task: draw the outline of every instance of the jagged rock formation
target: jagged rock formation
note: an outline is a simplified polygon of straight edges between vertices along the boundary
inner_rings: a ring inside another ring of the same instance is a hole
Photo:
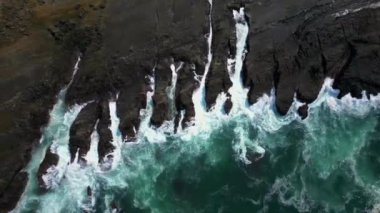
[[[2,174],[0,178],[0,212],[11,210],[15,206],[23,191],[28,178],[24,169],[29,162],[33,149],[39,142],[41,134],[41,129],[49,120],[48,114],[54,103],[60,89],[69,82],[71,74],[78,52],[84,49],[94,35],[98,16],[100,16],[101,10],[88,7],[91,3],[100,7],[102,1],[84,1],[79,3],[75,1],[65,1],[58,4],[50,1],[16,1],[6,0],[0,2],[0,73],[1,77],[0,84],[1,91],[0,96],[0,113],[1,117],[0,132],[0,170]],[[71,23],[69,27],[67,23]]]
[[[0,173],[5,175],[0,176],[0,212],[12,209],[23,191],[28,176],[23,170],[29,161],[32,150],[38,143],[41,133],[40,129],[48,122],[48,113],[60,88],[68,82],[76,55],[80,52],[83,56],[80,69],[67,93],[66,100],[68,105],[92,101],[80,114],[71,129],[70,147],[72,156],[79,148],[81,156],[88,151],[90,136],[96,122],[99,135],[99,153],[100,159],[112,151],[108,101],[117,96],[117,115],[121,119],[120,128],[124,140],[134,139],[139,122],[139,112],[146,104],[145,95],[148,89],[146,76],[155,70],[156,84],[152,125],[159,126],[166,120],[170,119],[166,90],[171,82],[170,64],[183,62],[175,92],[176,118],[177,126],[181,111],[185,109],[185,119],[181,125],[185,125],[195,115],[191,96],[198,85],[193,74],[202,75],[207,57],[206,35],[209,29],[208,15],[210,9],[207,0],[92,0],[36,1],[6,0],[1,2],[0,25],[0,89],[0,115],[2,119],[0,126]],[[250,33],[247,43],[249,47],[243,74],[244,85],[249,88],[248,99],[251,104],[275,87],[277,111],[281,114],[286,114],[295,96],[305,104],[298,110],[302,117],[307,116],[307,104],[315,100],[325,77],[329,76],[335,78],[335,87],[341,90],[340,96],[350,93],[359,98],[365,89],[369,95],[380,92],[380,47],[380,10],[378,2],[345,0],[337,1],[244,1],[220,0],[214,3],[212,12],[213,38],[212,47],[213,57],[206,83],[206,101],[208,109],[214,104],[217,96],[223,90],[226,94],[231,85],[227,71],[227,58],[235,54],[235,37],[231,9],[245,6],[250,26]],[[40,167],[39,176],[50,166],[57,163],[57,159],[49,151]],[[231,107],[231,101],[225,104],[227,113]]]
[[[375,67],[379,65],[378,57],[379,27],[375,24],[379,19],[379,8],[371,7],[341,16],[335,15],[349,8],[360,8],[369,3],[360,3],[353,1],[341,1],[337,2],[325,1],[314,2],[310,1],[306,3],[281,1],[275,12],[270,3],[263,3],[262,7],[251,7],[251,20],[253,20],[250,39],[250,53],[247,57],[247,74],[246,83],[251,89],[249,96],[251,104],[264,92],[268,93],[274,84],[276,91],[276,103],[279,114],[284,114],[288,111],[295,93],[300,101],[310,103],[315,100],[323,82],[327,76],[335,78],[335,87],[341,90],[341,96],[351,92],[355,97],[360,97],[361,91],[365,90],[369,93],[374,94],[379,85],[379,74]],[[295,9],[289,10],[281,9],[286,7]],[[273,13],[277,16],[266,16]]]
[[[111,131],[109,128],[110,124],[111,126],[110,115],[110,111],[108,103],[108,101],[101,101],[99,104],[99,110],[97,127],[97,131],[99,135],[98,151],[99,161],[100,161],[115,149],[111,142],[112,140],[112,135]]]
[[[104,101],[97,102],[92,102],[88,104],[82,109],[80,113],[71,127],[70,132],[69,149],[71,157],[71,162],[73,162],[78,153],[78,161],[87,162],[84,158],[90,149],[91,143],[91,135],[95,127],[98,132],[99,136],[98,152],[99,156],[99,161],[101,161],[106,155],[111,153],[114,148],[111,142],[112,138],[111,132],[109,128],[110,124],[110,120],[108,102]]]

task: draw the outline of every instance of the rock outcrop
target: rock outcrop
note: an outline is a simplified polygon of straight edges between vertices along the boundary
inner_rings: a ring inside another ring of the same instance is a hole
[[[86,162],[84,158],[90,149],[91,143],[91,135],[98,121],[99,110],[97,102],[93,102],[86,105],[81,111],[71,127],[70,132],[69,146],[69,150],[71,157],[71,164],[78,154],[78,161]]]
[[[66,1],[62,2],[40,1],[17,1],[5,0],[0,2],[0,86],[1,90],[0,97],[0,114],[1,118],[0,131],[0,170],[1,174],[0,181],[0,212],[6,212],[14,208],[23,191],[28,179],[25,169],[31,157],[32,151],[39,143],[41,135],[41,130],[47,123],[49,119],[49,112],[56,100],[56,96],[61,88],[69,82],[78,52],[83,51],[96,36],[95,29],[97,25],[96,17],[100,16],[102,10],[90,8],[88,4],[101,5],[101,1]]]
[[[75,58],[79,52],[83,55],[80,68],[66,95],[67,106],[90,102],[80,114],[71,129],[70,148],[73,157],[78,149],[81,157],[88,151],[91,133],[96,123],[99,136],[99,160],[113,151],[112,135],[109,129],[111,123],[108,103],[117,96],[117,114],[120,119],[120,129],[123,139],[132,142],[139,127],[140,110],[146,107],[146,93],[149,89],[146,76],[155,73],[154,109],[151,124],[158,127],[166,120],[172,119],[166,91],[171,82],[171,63],[182,63],[175,93],[176,125],[184,126],[195,116],[192,95],[198,84],[194,76],[203,74],[207,57],[207,34],[209,30],[209,20],[210,6],[207,0],[88,0],[38,1],[6,0],[1,2],[0,25],[0,94],[0,173],[5,175],[0,176],[0,212],[11,210],[16,204],[24,189],[27,179],[25,168],[41,135],[41,129],[49,120],[48,114],[60,89],[69,82]],[[380,24],[380,8],[378,2],[350,0],[333,1],[325,0],[296,1],[288,0],[252,1],[219,0],[214,2],[211,15],[213,32],[211,68],[206,80],[206,102],[208,108],[212,107],[220,91],[227,93],[231,85],[227,71],[227,58],[235,56],[235,31],[232,10],[244,6],[250,26],[250,33],[247,41],[248,49],[242,76],[244,84],[249,90],[248,99],[251,105],[265,93],[270,94],[271,89],[275,89],[277,112],[283,115],[287,113],[295,97],[305,104],[298,110],[302,118],[307,117],[308,104],[315,100],[325,77],[335,78],[334,87],[341,90],[340,97],[348,93],[360,98],[364,89],[369,94],[377,94],[380,90]],[[48,151],[38,174],[43,174],[49,166],[56,164],[58,159]],[[186,112],[184,122],[179,124],[180,111]],[[231,102],[226,102],[225,107],[227,113],[231,107]]]
[[[286,114],[293,101],[294,93],[299,100],[306,103],[310,103],[316,99],[324,79],[329,76],[335,79],[334,87],[341,90],[340,97],[350,92],[356,97],[360,97],[361,91],[365,90],[369,93],[374,94],[378,92],[379,73],[376,68],[379,62],[378,58],[379,26],[375,24],[379,19],[380,11],[376,4],[365,2],[360,3],[356,1],[341,1],[337,2],[325,1],[314,2],[310,1],[302,3],[298,2],[280,1],[274,7],[272,2],[249,6],[251,15],[251,32],[249,44],[250,52],[247,57],[247,72],[246,85],[250,87],[249,99],[252,104],[264,92],[269,94],[270,89],[274,86],[276,90],[276,106],[280,114]],[[354,12],[341,15],[347,8],[351,8]],[[292,8],[290,11],[284,8]],[[276,13],[276,15],[267,15]]]

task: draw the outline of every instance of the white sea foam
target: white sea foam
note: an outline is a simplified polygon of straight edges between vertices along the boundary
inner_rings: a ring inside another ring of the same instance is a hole
[[[48,169],[46,174],[41,177],[47,185],[48,188],[54,188],[59,186],[59,183],[62,178],[66,165],[63,165],[63,162],[70,162],[67,157],[68,151],[67,146],[69,138],[69,131],[72,124],[80,111],[85,105],[75,105],[69,109],[65,104],[65,97],[67,90],[74,80],[74,78],[79,68],[81,57],[79,56],[74,66],[72,76],[70,82],[65,87],[61,89],[58,95],[57,101],[50,112],[50,118],[48,124],[43,130],[39,145],[34,152],[33,156],[27,168],[27,171],[29,175],[27,186],[16,207],[12,212],[19,212],[28,207],[35,197],[33,190],[38,187],[37,180],[37,172],[41,162],[42,162],[47,149],[50,147],[52,153],[58,154],[65,153],[66,158],[59,158],[58,164]],[[60,144],[66,147],[66,149],[59,149]]]
[[[356,99],[348,95],[339,100],[335,97],[340,93],[332,88],[333,80],[327,78],[316,100],[309,105],[310,116],[302,122],[297,113],[298,107],[302,105],[295,97],[287,116],[279,116],[275,109],[275,93],[273,89],[269,95],[265,94],[252,106],[247,106],[247,89],[242,86],[241,73],[246,52],[246,42],[249,30],[245,18],[244,7],[237,11],[233,11],[233,18],[236,22],[236,34],[237,40],[235,57],[227,59],[230,78],[233,84],[229,91],[233,107],[228,115],[224,111],[224,103],[228,98],[226,93],[219,94],[215,105],[207,113],[205,105],[205,83],[212,57],[211,43],[212,39],[211,10],[209,15],[210,25],[210,33],[207,40],[209,45],[208,58],[204,73],[200,80],[200,86],[194,93],[192,98],[196,113],[193,125],[185,129],[179,124],[177,134],[173,134],[174,120],[166,121],[163,126],[156,128],[149,125],[153,111],[153,97],[155,90],[155,75],[149,76],[150,89],[147,93],[147,108],[140,111],[141,121],[137,134],[136,142],[122,145],[123,140],[119,128],[120,121],[117,116],[116,99],[109,103],[111,122],[112,142],[114,146],[112,168],[108,170],[100,170],[95,167],[95,157],[89,157],[88,165],[84,166],[77,163],[64,166],[60,164],[57,170],[53,168],[50,181],[58,180],[55,191],[37,198],[41,206],[41,212],[63,212],[69,205],[72,209],[92,211],[96,203],[95,200],[88,201],[86,190],[89,185],[93,193],[92,200],[100,188],[97,183],[101,182],[108,189],[116,188],[128,191],[133,189],[134,205],[138,207],[150,207],[153,213],[157,210],[155,197],[166,196],[155,190],[158,179],[168,166],[172,166],[178,161],[186,157],[192,157],[203,154],[205,150],[212,152],[209,139],[216,133],[223,133],[223,127],[233,128],[233,135],[232,147],[235,152],[237,159],[246,164],[250,164],[254,160],[260,160],[265,153],[267,136],[278,133],[283,127],[295,121],[305,126],[308,133],[306,143],[310,150],[305,149],[302,154],[303,160],[309,164],[313,158],[329,160],[329,163],[315,164],[313,168],[317,168],[322,173],[321,178],[326,178],[338,166],[340,162],[352,158],[363,145],[356,146],[367,132],[361,129],[358,138],[354,140],[352,147],[344,146],[348,151],[342,155],[333,155],[327,159],[317,146],[329,145],[335,141],[320,136],[318,130],[328,131],[317,123],[321,109],[337,114],[348,113],[361,116],[367,115],[371,110],[379,108],[380,102],[380,96],[371,96],[371,98]],[[266,196],[270,199],[275,194],[279,195],[279,201],[288,206],[292,205],[301,210],[307,211],[310,207],[304,199],[306,192],[301,190],[300,194],[287,198],[287,192],[293,190],[289,177],[276,178],[270,192]],[[170,66],[172,73],[172,81],[167,94],[170,101],[174,100],[178,72],[181,67]],[[60,155],[60,159],[69,159],[67,144],[68,138],[63,137],[67,142],[54,141],[54,150]],[[68,118],[60,120],[58,116],[52,120],[69,124],[77,117],[71,114]],[[104,198],[105,206],[111,210],[110,204],[114,199],[113,195],[106,194]],[[166,154],[170,155],[170,161],[159,162],[159,158]],[[94,128],[91,146],[99,140]],[[172,137],[169,145],[164,147],[156,143],[167,142],[168,137]],[[184,119],[185,111],[180,111],[180,124]],[[218,152],[210,157],[211,161],[216,161]],[[254,128],[256,132],[250,133],[249,128]],[[90,149],[88,156],[96,151]],[[343,148],[338,143],[337,148]],[[66,171],[60,172],[65,167]],[[59,175],[53,175],[57,171]],[[316,142],[315,138],[321,139]],[[210,4],[212,10],[212,0]],[[63,179],[61,173],[65,175]]]
[[[340,17],[345,16],[351,13],[356,13],[364,9],[375,9],[380,7],[380,2],[375,2],[377,3],[372,3],[364,6],[350,9],[346,9],[333,14],[334,17]]]
[[[230,113],[235,114],[242,110],[242,109],[246,109],[247,103],[247,97],[248,89],[243,87],[241,73],[242,71],[246,53],[247,53],[246,44],[248,36],[249,31],[249,27],[245,17],[244,8],[240,8],[240,11],[233,10],[233,17],[236,23],[235,25],[237,42],[236,45],[236,54],[234,59],[228,59],[228,70],[231,82],[232,82],[232,87],[228,91],[231,96],[231,100],[233,105]]]
[[[91,135],[91,143],[90,148],[88,152],[84,158],[86,160],[87,164],[93,166],[93,167],[97,167],[98,166],[99,158],[98,152],[99,136],[97,129],[99,120],[98,120],[95,125],[93,131]]]
[[[74,66],[73,72],[70,82],[69,81],[68,87],[71,85],[74,80],[75,77],[79,69],[79,67],[81,60],[81,55],[79,55],[76,62]]]
[[[48,189],[49,188],[56,188],[60,183],[65,173],[67,166],[70,162],[71,158],[70,153],[68,147],[70,135],[70,128],[72,124],[75,120],[79,113],[83,108],[86,104],[80,105],[75,105],[70,109],[63,115],[63,124],[59,119],[60,115],[53,116],[58,119],[53,122],[58,125],[57,127],[52,129],[52,136],[54,137],[49,139],[53,141],[52,142],[50,149],[51,152],[58,155],[59,159],[57,165],[49,168],[47,174],[43,175],[43,179]]]
[[[183,123],[186,111],[185,110],[181,110],[180,113],[180,118],[178,124],[177,132],[180,133],[183,131]]]
[[[146,108],[141,110],[140,112],[141,120],[139,131],[138,133],[141,134],[146,130],[150,128],[150,121],[152,116],[153,110],[153,97],[155,93],[155,69],[153,69],[153,73],[151,76],[147,76],[147,77],[149,80],[149,90],[147,91],[146,100]]]
[[[150,89],[151,90],[147,91],[146,98],[146,108],[140,110],[140,114],[141,120],[139,129],[137,135],[137,143],[142,142],[146,140],[151,143],[157,143],[164,142],[166,141],[166,137],[159,131],[157,131],[153,128],[152,128],[150,124],[154,106],[153,103],[153,97],[155,93],[155,69],[153,69],[152,74],[151,76],[146,76],[149,80],[149,85]]]
[[[74,67],[74,71],[71,80],[67,86],[66,86],[60,91],[57,103],[54,105],[53,109],[50,114],[50,120],[48,126],[45,130],[43,135],[41,141],[46,141],[45,145],[50,144],[50,150],[53,154],[57,154],[59,158],[58,164],[49,168],[46,173],[42,177],[47,188],[49,189],[58,187],[61,180],[65,172],[68,162],[70,162],[70,154],[67,148],[68,143],[70,135],[70,128],[72,124],[75,120],[79,113],[87,103],[80,105],[75,104],[74,106],[65,110],[65,104],[64,100],[66,92],[68,88],[71,84],[77,72],[81,58],[79,57]]]
[[[175,100],[175,96],[176,88],[178,77],[178,73],[182,68],[184,63],[182,61],[177,68],[173,62],[170,67],[172,76],[171,83],[171,84],[167,89],[167,93],[169,101],[170,111],[170,119],[174,119],[176,113]]]
[[[204,72],[199,82],[199,88],[196,89],[193,94],[192,98],[194,105],[195,114],[195,118],[194,119],[196,124],[199,125],[205,126],[206,124],[205,120],[206,120],[205,116],[207,109],[206,111],[205,93],[206,95],[205,87],[207,76],[208,75],[212,60],[213,55],[212,54],[212,41],[213,37],[212,16],[212,8],[213,4],[212,0],[209,0],[210,7],[209,18],[209,33],[207,38],[208,50],[207,61],[206,63]]]
[[[328,108],[338,113],[343,113],[341,112],[352,114],[352,115],[363,116],[367,115],[371,110],[380,108],[380,95],[370,95],[370,98],[368,98],[366,93],[367,92],[363,91],[361,99],[355,98],[351,96],[351,94],[346,95],[340,99],[336,98],[339,94],[339,90],[335,89],[332,87],[334,80],[330,78],[326,78],[324,83],[316,100],[311,104],[309,106],[311,109],[321,107],[321,105],[325,103]]]
[[[50,111],[50,118],[49,123],[47,127],[44,131],[45,131],[40,140],[41,144],[44,140],[46,138],[54,137],[55,134],[59,134],[59,129],[56,129],[56,126],[60,125],[59,121],[63,118],[63,125],[67,127],[69,124],[71,127],[71,124],[75,119],[77,115],[76,113],[80,113],[76,110],[80,111],[82,106],[74,105],[74,107],[70,109],[69,108],[69,112],[65,112],[65,103],[64,101],[67,90],[73,82],[77,72],[79,69],[79,65],[81,60],[81,56],[79,55],[75,64],[73,70],[72,76],[70,82],[62,89],[60,91],[58,95],[58,99],[56,104],[53,107],[52,111]],[[52,142],[52,146],[51,148],[53,153],[56,153],[56,149],[55,147],[56,141],[58,138],[48,142]],[[49,126],[51,129],[53,130],[49,130]]]
[[[244,114],[253,119],[254,116],[248,107],[247,100],[248,88],[244,88],[242,81],[242,73],[245,57],[247,53],[247,47],[246,45],[249,32],[249,28],[243,7],[238,11],[233,9],[233,19],[235,20],[236,44],[236,54],[234,58],[229,58],[227,61],[227,67],[232,85],[228,91],[231,96],[232,107],[230,112],[230,116],[238,118]],[[247,127],[244,122],[238,122],[238,126],[237,124],[234,131],[237,138],[234,142],[234,149],[241,161],[247,164],[251,164],[251,161],[247,159],[247,154],[248,150],[253,151],[260,158],[264,155],[265,151],[258,143],[257,141],[252,141],[248,134]],[[262,103],[262,99],[258,103],[258,107]]]
[[[164,122],[161,127],[157,129],[157,131],[161,131],[162,133],[169,134],[173,134],[175,131],[175,118],[177,114],[177,111],[175,103],[175,95],[178,77],[178,73],[182,68],[184,63],[182,62],[179,63],[178,67],[176,67],[174,61],[170,66],[170,68],[172,76],[171,83],[166,89],[167,94],[168,98],[169,112],[169,120],[164,121]]]
[[[113,152],[105,156],[102,167],[106,169],[112,167],[112,168],[116,168],[121,160],[122,159],[121,155],[121,151],[123,142],[122,135],[119,128],[120,122],[120,120],[117,115],[117,103],[118,95],[117,95],[115,100],[110,101],[109,104],[110,116],[111,124],[109,127],[110,130],[112,135],[112,140],[111,142],[114,148]]]

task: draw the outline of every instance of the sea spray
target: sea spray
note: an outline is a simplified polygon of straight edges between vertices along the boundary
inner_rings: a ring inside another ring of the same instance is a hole
[[[64,113],[62,117],[58,113],[54,115],[54,109],[52,112],[53,118],[50,124],[53,124],[48,126],[46,131],[52,131],[47,134],[51,134],[48,139],[51,144],[50,151],[55,154],[59,156],[58,164],[51,167],[47,170],[47,173],[42,176],[46,186],[49,189],[58,187],[63,177],[68,164],[70,161],[70,154],[67,148],[69,140],[70,134],[70,128],[72,124],[75,120],[79,113],[85,105],[74,105],[68,112]],[[62,118],[63,122],[62,124],[61,120]]]
[[[92,166],[97,167],[98,166],[99,158],[98,150],[99,138],[99,134],[97,130],[99,120],[97,120],[92,133],[90,137],[91,140],[89,141],[91,142],[89,151],[88,152],[84,158],[85,159],[87,164]]]
[[[176,110],[177,112],[175,105],[175,94],[177,83],[178,77],[178,73],[182,68],[184,63],[182,62],[181,61],[178,67],[176,67],[174,63],[170,65],[171,73],[172,77],[170,86],[167,87],[167,94],[169,101],[169,108],[170,120],[174,119],[175,118]]]
[[[123,143],[122,135],[119,128],[120,123],[120,119],[117,115],[117,105],[118,95],[117,95],[115,100],[109,101],[109,105],[111,124],[109,127],[110,130],[112,135],[112,140],[111,142],[114,148],[113,152],[105,156],[103,160],[102,159],[103,163],[102,165],[103,169],[116,168],[118,165],[121,159],[122,159],[121,154],[122,143]]]
[[[359,12],[365,9],[375,9],[380,7],[380,2],[374,2],[376,3],[371,3],[364,6],[350,9],[346,9],[333,14],[333,16],[337,18],[348,15],[348,14],[355,13]]]
[[[71,86],[71,85],[74,80],[77,73],[79,69],[79,67],[81,60],[81,55],[79,55],[76,62],[74,66],[73,73],[71,79],[69,83],[66,87],[66,89]]]
[[[146,108],[140,110],[140,115],[141,119],[140,126],[138,132],[137,142],[144,142],[146,138],[146,140],[151,143],[156,143],[165,142],[166,138],[160,131],[156,131],[150,124],[154,106],[153,101],[153,95],[154,97],[156,87],[155,82],[155,67],[152,72],[152,75],[148,75],[147,77],[149,81],[149,88],[146,95]]]
[[[232,107],[230,114],[233,116],[241,116],[242,113],[251,114],[247,106],[247,99],[248,89],[243,86],[241,73],[243,69],[245,58],[247,51],[246,45],[248,37],[249,32],[249,28],[245,14],[243,6],[239,11],[233,9],[233,18],[235,21],[236,49],[236,53],[235,58],[231,58],[227,59],[227,68],[232,84],[231,88],[228,91],[231,97]],[[236,125],[234,131],[238,139],[234,140],[234,149],[239,159],[246,164],[250,164],[252,162],[246,158],[248,149],[255,153],[257,160],[263,157],[265,150],[256,142],[252,144],[248,136],[247,127],[244,125]]]
[[[75,105],[69,112],[64,114],[63,121],[64,119],[63,125],[58,126],[58,132],[54,132],[54,137],[52,140],[51,148],[51,152],[59,156],[58,164],[55,166],[53,166],[54,170],[54,177],[45,177],[51,173],[48,173],[43,177],[51,180],[50,182],[55,184],[52,186],[48,186],[48,188],[54,188],[58,186],[64,176],[67,169],[67,165],[69,164],[71,159],[71,155],[68,148],[69,144],[70,134],[70,130],[71,126],[75,120],[79,113],[86,105],[86,103],[81,105]],[[79,157],[77,152],[74,162],[78,162]],[[59,120],[55,122],[60,122]]]
[[[359,209],[369,208],[376,203],[380,187],[376,181],[367,174],[369,170],[364,165],[370,165],[367,156],[371,142],[367,139],[378,123],[376,111],[378,106],[378,96],[367,99],[357,99],[347,96],[341,99],[336,99],[337,91],[331,88],[332,81],[327,79],[316,101],[310,105],[310,114],[306,120],[301,120],[294,109],[282,118],[273,110],[274,102],[274,95],[265,95],[245,113],[217,116],[217,107],[208,113],[206,121],[210,127],[206,129],[190,127],[175,135],[168,136],[157,131],[167,142],[157,144],[149,134],[155,129],[147,125],[144,132],[139,130],[139,143],[129,143],[122,147],[122,159],[116,168],[103,172],[90,167],[82,167],[77,164],[69,165],[65,178],[56,190],[45,195],[35,197],[41,205],[37,207],[24,209],[37,209],[41,212],[80,211],[86,209],[104,212],[110,210],[114,201],[122,209],[136,210],[143,209],[153,212],[159,212],[175,210],[182,211],[200,211],[215,212],[223,205],[226,210],[250,211],[270,211],[277,212],[285,208],[284,212],[329,210],[334,211],[344,211],[346,205],[352,205]],[[254,154],[253,147],[258,143],[267,150],[264,157]],[[363,112],[340,110],[350,106],[362,107]],[[87,193],[88,185],[92,190],[92,196],[97,198],[95,202],[90,202]],[[343,186],[333,191],[330,190],[337,181]],[[357,204],[351,197],[359,196],[364,200]],[[242,143],[246,149],[234,149]],[[229,197],[244,197],[235,200]],[[336,129],[343,131],[338,135]],[[238,156],[237,160],[230,156]],[[147,93],[148,97],[153,94]]]
[[[153,75],[149,75],[145,78],[147,78],[149,82],[148,92],[147,90],[146,97],[146,108],[140,110],[141,124],[140,122],[139,134],[142,134],[145,130],[149,129],[150,125],[150,121],[152,116],[153,110],[153,97],[155,93],[155,69],[153,69],[152,74]]]
[[[206,111],[206,106],[205,97],[206,93],[205,88],[206,81],[210,68],[212,61],[212,45],[213,33],[212,18],[212,14],[213,0],[209,0],[210,8],[208,19],[209,21],[209,32],[207,38],[208,49],[207,60],[205,67],[204,73],[199,81],[199,88],[197,88],[194,92],[192,96],[192,98],[194,105],[195,115],[195,119],[196,125],[203,125],[204,123]]]
[[[169,115],[168,120],[165,120],[161,126],[161,127],[157,129],[157,131],[161,131],[166,134],[174,134],[176,131],[175,127],[176,127],[175,123],[175,119],[177,115],[177,112],[175,100],[175,95],[178,77],[178,73],[182,68],[184,63],[180,62],[176,68],[176,66],[174,62],[170,65],[171,74],[172,78],[171,80],[171,84],[166,88],[166,92],[168,99],[169,111]]]
[[[68,142],[69,132],[71,126],[77,116],[84,105],[75,105],[71,108],[68,108],[65,103],[65,98],[67,90],[72,83],[78,70],[81,59],[80,54],[74,66],[72,76],[70,82],[60,90],[57,99],[57,101],[54,105],[50,113],[50,118],[48,124],[44,129],[40,141],[40,145],[34,150],[32,158],[26,169],[28,173],[28,181],[25,190],[16,207],[12,212],[18,212],[36,205],[34,200],[38,200],[36,193],[38,191],[37,174],[38,169],[48,148],[50,148],[52,153],[56,153],[59,151],[56,145],[60,143],[64,143]],[[52,188],[58,185],[57,179],[58,180],[62,178],[61,167],[62,169],[62,160],[60,159],[57,166],[54,166],[48,169],[47,173],[42,179],[48,184],[48,188]]]
[[[248,37],[249,31],[249,27],[244,12],[244,8],[240,8],[240,11],[233,10],[233,17],[236,23],[235,25],[236,45],[236,53],[235,58],[228,58],[228,71],[232,85],[228,91],[231,96],[232,106],[231,113],[235,114],[242,110],[246,108],[247,104],[247,97],[248,89],[243,87],[242,78],[242,73],[246,52],[247,54],[247,49],[246,45]]]
[[[380,174],[376,169],[380,166],[374,159],[379,129],[379,96],[357,99],[347,95],[341,99],[336,99],[339,92],[331,87],[333,81],[327,78],[317,99],[309,105],[309,115],[304,121],[297,115],[297,108],[302,104],[295,99],[287,115],[281,117],[275,110],[275,93],[265,94],[254,104],[249,107],[245,105],[246,98],[234,93],[238,90],[246,92],[241,83],[239,63],[243,64],[245,48],[238,48],[234,60],[241,60],[230,64],[230,76],[234,81],[230,94],[236,108],[227,116],[221,109],[227,97],[225,93],[220,94],[214,107],[208,113],[200,105],[204,99],[199,89],[193,94],[193,100],[198,109],[194,125],[184,129],[178,128],[177,134],[168,134],[165,126],[155,128],[150,125],[150,120],[153,109],[152,100],[154,93],[154,75],[150,76],[150,89],[147,93],[147,108],[141,111],[141,123],[135,143],[128,143],[120,147],[121,159],[115,168],[105,171],[100,171],[93,167],[69,164],[65,177],[57,189],[43,196],[33,195],[40,205],[22,207],[22,210],[45,212],[76,212],[84,210],[103,212],[110,212],[114,204],[126,211],[171,212],[297,212],[313,211],[317,212],[330,211],[337,212],[374,210],[379,202],[380,185],[377,178]],[[243,26],[244,9],[232,12],[239,28]],[[88,202],[88,186],[92,189],[92,197],[96,197],[96,201]],[[248,38],[237,35],[237,46]],[[111,128],[117,133],[118,122],[114,122]],[[109,110],[116,115],[116,107]],[[182,110],[180,121],[185,116]]]
[[[183,129],[183,123],[185,115],[186,110],[185,112],[185,110],[181,110],[180,113],[180,118],[178,124],[177,133],[182,133]]]

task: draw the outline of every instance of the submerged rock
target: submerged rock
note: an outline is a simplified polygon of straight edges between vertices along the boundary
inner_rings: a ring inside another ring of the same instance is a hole
[[[303,104],[303,105],[299,107],[297,111],[300,116],[302,119],[306,119],[308,115],[308,110],[309,108],[307,104]]]

